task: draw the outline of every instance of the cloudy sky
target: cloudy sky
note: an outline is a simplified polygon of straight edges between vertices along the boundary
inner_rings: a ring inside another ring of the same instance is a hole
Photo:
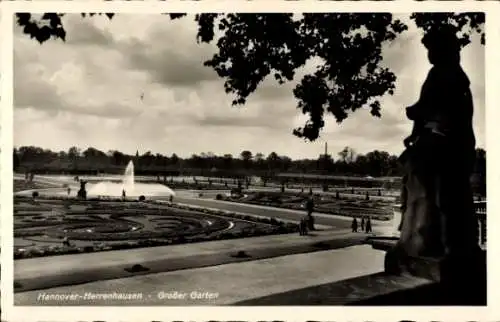
[[[64,19],[68,41],[52,40],[40,45],[25,35],[17,27],[14,40],[15,58],[15,99],[14,146],[34,145],[55,150],[66,150],[73,145],[84,149],[90,146],[106,151],[116,149],[130,153],[151,151],[166,154],[176,153],[181,156],[189,156],[194,153],[209,152],[238,155],[244,149],[267,154],[273,151],[294,158],[315,158],[322,152],[325,141],[334,155],[346,145],[363,154],[376,149],[397,153],[403,149],[402,140],[410,131],[411,125],[404,115],[404,107],[416,102],[422,83],[430,66],[427,61],[425,50],[420,42],[421,32],[403,16],[410,28],[405,34],[384,48],[384,64],[391,68],[398,78],[395,95],[382,98],[382,119],[372,118],[367,110],[359,110],[339,126],[330,115],[321,139],[313,143],[305,142],[291,134],[293,128],[304,124],[305,119],[298,110],[292,92],[294,83],[279,87],[271,80],[265,82],[243,108],[230,107],[231,97],[224,93],[222,80],[209,68],[203,66],[202,62],[211,57],[216,50],[212,45],[196,44],[196,25],[191,17],[173,21],[164,16],[150,15],[122,15],[114,16],[111,22],[102,17],[83,19],[78,15],[67,15]],[[478,145],[484,147],[485,138],[484,49],[475,38],[462,54],[462,65],[471,80],[475,106],[474,122]]]

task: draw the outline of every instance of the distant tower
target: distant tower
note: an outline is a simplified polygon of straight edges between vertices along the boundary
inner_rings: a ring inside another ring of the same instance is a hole
[[[328,154],[328,144],[329,143],[325,142],[324,150],[324,154],[322,155],[320,155],[319,162],[320,160],[319,165],[320,169],[324,171],[328,171],[331,161],[330,157]]]

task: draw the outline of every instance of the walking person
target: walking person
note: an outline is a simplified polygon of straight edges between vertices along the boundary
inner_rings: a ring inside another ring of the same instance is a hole
[[[299,224],[299,235],[304,236],[302,235],[307,235],[308,223],[308,218],[306,217],[302,217]]]
[[[71,245],[69,238],[66,236],[63,238],[63,243],[62,241],[63,246],[65,246],[70,247]]]
[[[306,203],[307,219],[308,220],[307,224],[307,228],[312,231],[315,230],[314,225],[314,218],[312,215],[312,214],[314,210],[314,201],[312,197],[310,199],[309,197]]]
[[[356,217],[353,217],[352,224],[351,223],[352,232],[358,232],[358,223]]]
[[[365,218],[366,217],[362,216],[360,225],[361,231],[364,231],[365,229]]]
[[[372,233],[372,230],[371,219],[372,218],[368,217],[366,223],[365,232],[368,233]]]

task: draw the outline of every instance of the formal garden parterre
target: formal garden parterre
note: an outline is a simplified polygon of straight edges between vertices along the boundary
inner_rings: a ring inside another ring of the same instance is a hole
[[[62,197],[48,197],[40,196],[36,198],[18,196],[14,197],[14,255],[15,259],[43,256],[145,247],[187,243],[297,232],[298,228],[296,224],[283,222],[272,218],[253,216],[224,211],[171,203],[152,201],[139,202],[108,198],[104,200],[97,198],[84,201]]]
[[[305,201],[312,197],[314,201],[314,211],[322,213],[351,217],[368,217],[379,220],[388,221],[393,218],[393,214],[394,200],[384,200],[376,199],[368,195],[366,199],[356,198],[346,198],[339,195],[333,195],[317,194],[311,195],[307,193],[262,191],[260,192],[245,192],[240,194],[226,195],[218,194],[216,199],[227,201],[250,204],[282,208],[296,210],[304,210]]]

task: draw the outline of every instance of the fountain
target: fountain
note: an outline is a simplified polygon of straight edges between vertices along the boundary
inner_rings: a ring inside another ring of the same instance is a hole
[[[121,183],[104,181],[91,185],[88,189],[88,196],[91,197],[105,196],[114,197],[121,197],[124,191],[127,197],[137,197],[142,195],[147,196],[175,196],[175,192],[165,185],[154,183],[135,183],[134,166],[133,161],[130,161],[125,170]]]
[[[123,190],[128,191],[133,191],[135,188],[134,166],[134,165],[131,159],[128,164],[125,170],[124,175],[122,181],[123,186]]]

